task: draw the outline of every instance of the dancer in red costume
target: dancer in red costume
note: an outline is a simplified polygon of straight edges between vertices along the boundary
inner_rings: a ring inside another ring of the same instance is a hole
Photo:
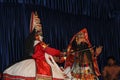
[[[37,14],[32,13],[32,17],[30,31],[33,33],[32,36],[34,43],[35,44],[31,46],[34,46],[34,51],[32,54],[31,51],[29,49],[29,47],[27,47],[28,49],[27,48],[26,52],[31,52],[27,54],[31,54],[26,56],[29,57],[31,56],[33,59],[27,59],[19,62],[13,65],[4,71],[4,80],[10,80],[17,79],[22,80],[20,79],[29,80],[62,80],[64,79],[64,75],[63,73],[58,66],[54,60],[52,56],[59,56],[61,52],[58,50],[54,48],[49,47],[48,45],[43,42],[42,31],[42,27],[40,23],[40,19],[39,19]]]
[[[45,54],[49,54],[53,56],[59,56],[60,55],[60,51],[53,48],[47,46],[44,42],[39,39],[41,36],[37,35],[36,36],[36,40],[37,38],[39,42],[40,41],[35,47],[34,53],[32,57],[35,59],[37,67],[37,75],[38,79],[44,78],[45,79],[49,80],[50,79],[51,80],[52,76],[52,72],[51,67],[48,63],[45,58]]]
[[[52,72],[51,67],[46,60],[45,55],[46,54],[48,54],[54,56],[60,56],[60,51],[54,48],[52,48],[45,44],[42,39],[42,28],[41,28],[36,32],[35,36],[35,39],[39,42],[36,46],[35,44],[34,52],[32,56],[35,60],[36,61],[37,69],[37,78],[40,79],[44,79],[51,80],[52,78],[52,74],[53,76]],[[39,27],[41,27],[40,25]]]

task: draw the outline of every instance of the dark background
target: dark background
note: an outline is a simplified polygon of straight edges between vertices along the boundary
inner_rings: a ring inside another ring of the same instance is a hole
[[[0,0],[0,73],[1,73],[10,65],[15,63],[16,62],[21,60],[23,56],[24,52],[24,41],[27,36],[28,36],[29,32],[29,28],[31,12],[33,11],[37,11],[42,23],[43,27],[43,31],[44,41],[49,44],[51,45],[49,46],[56,48],[60,50],[66,49],[69,42],[73,35],[79,31],[83,28],[87,28],[88,30],[89,38],[91,43],[96,46],[101,45],[103,46],[103,50],[99,57],[98,58],[98,62],[100,70],[101,71],[106,64],[106,60],[108,56],[114,56],[116,59],[118,64],[120,64],[119,60],[120,56],[120,5],[120,0]]]

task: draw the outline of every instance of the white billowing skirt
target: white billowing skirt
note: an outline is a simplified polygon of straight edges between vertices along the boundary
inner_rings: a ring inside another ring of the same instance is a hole
[[[24,60],[17,63],[13,65],[6,69],[3,73],[4,76],[2,77],[7,78],[3,80],[10,80],[15,79],[22,80],[20,79],[27,80],[35,80],[36,74],[36,64],[34,59],[26,59],[28,60]],[[57,64],[54,60],[52,56],[46,53],[45,52],[45,57],[47,62],[51,67],[52,73],[52,77],[58,79],[64,79],[64,74],[61,70]]]
[[[34,59],[26,59],[28,60],[24,60],[13,65],[5,70],[4,73],[5,73],[18,76],[31,77],[35,77],[36,72],[36,68],[35,61]]]

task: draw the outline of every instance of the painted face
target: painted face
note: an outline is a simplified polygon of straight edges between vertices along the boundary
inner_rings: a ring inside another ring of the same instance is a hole
[[[43,41],[43,37],[39,35],[38,34],[35,38],[37,39],[34,41],[34,47],[36,45],[42,41]]]
[[[84,42],[86,41],[83,34],[79,34],[76,36],[76,40],[77,44],[81,44],[79,43]]]
[[[35,39],[39,41],[43,41],[43,37],[39,35],[36,35]]]

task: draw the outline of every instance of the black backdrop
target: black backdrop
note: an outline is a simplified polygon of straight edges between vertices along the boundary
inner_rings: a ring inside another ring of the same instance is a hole
[[[120,54],[119,56],[120,50],[120,21],[120,11],[119,0],[68,0],[19,0],[8,0],[10,1],[4,0],[0,0],[0,71],[1,73],[10,65],[22,59],[24,47],[24,41],[27,36],[28,36],[29,32],[29,28],[31,12],[33,11],[37,11],[42,23],[43,27],[43,31],[44,41],[49,44],[51,45],[49,46],[56,48],[60,50],[66,49],[67,46],[69,42],[73,35],[83,28],[87,28],[88,30],[89,38],[91,43],[96,46],[101,45],[103,45],[103,50],[99,57],[98,56],[98,60],[100,71],[102,71],[103,67],[106,63],[106,58],[111,55],[113,55],[116,59],[118,64],[120,64],[119,62]]]

